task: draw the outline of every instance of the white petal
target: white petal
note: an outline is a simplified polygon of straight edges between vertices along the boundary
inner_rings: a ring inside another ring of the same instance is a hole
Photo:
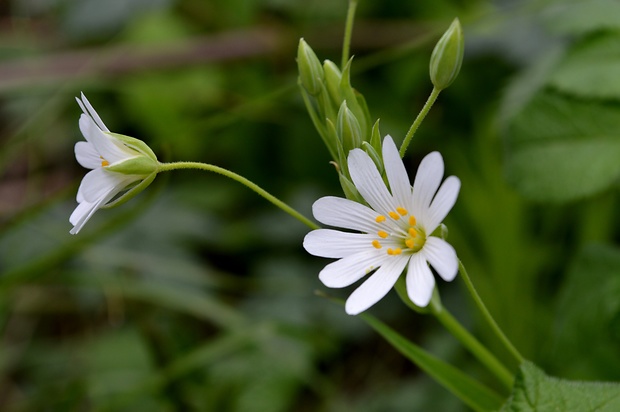
[[[347,300],[345,305],[345,309],[348,314],[353,315],[359,314],[373,305],[386,295],[392,288],[408,262],[408,256],[400,256],[392,256],[374,273],[359,287],[353,292]]]
[[[432,236],[428,237],[424,246],[421,252],[436,271],[445,281],[452,281],[455,277],[458,271],[458,259],[455,249],[448,243],[442,239]]]
[[[384,140],[383,145],[383,154],[384,166],[392,194],[398,205],[405,208],[409,207],[412,190],[408,175],[398,150],[391,137],[392,136],[387,135]]]
[[[81,194],[83,200],[89,202],[94,203],[98,201],[109,193],[115,190],[118,192],[128,185],[133,181],[140,180],[134,177],[106,171],[102,168],[98,168],[93,170],[92,170],[85,175],[78,189],[78,193]]]
[[[439,152],[432,152],[423,158],[418,168],[413,187],[412,202],[415,216],[419,220],[425,221],[427,210],[433,197],[437,191],[442,179],[444,171],[444,165],[442,157]]]
[[[351,255],[329,264],[319,273],[319,278],[325,286],[333,288],[342,288],[350,285],[377,268],[389,257],[386,252],[375,249],[372,249],[367,251],[361,252]]]
[[[344,232],[328,229],[318,229],[307,234],[304,239],[303,245],[307,252],[313,255],[328,258],[341,258],[356,253],[368,250],[373,247],[371,242],[377,238],[376,235],[353,233]]]
[[[314,217],[320,222],[326,225],[347,229],[356,230],[368,233],[375,233],[382,228],[377,224],[375,220],[379,213],[361,204],[348,199],[328,196],[319,199],[314,203],[312,208]]]
[[[362,149],[353,149],[348,156],[348,164],[351,177],[354,184],[362,196],[373,209],[386,216],[390,211],[394,211],[396,207],[390,194],[380,174],[371,158]]]
[[[434,277],[426,261],[425,256],[421,253],[415,253],[410,259],[406,277],[406,284],[408,296],[413,303],[421,307],[426,307],[430,301],[435,285]]]
[[[432,202],[427,212],[424,223],[427,233],[432,233],[445,218],[454,205],[458,196],[461,184],[459,179],[454,176],[450,176],[444,181]]]
[[[74,226],[70,231],[71,234],[77,234],[81,229],[99,208],[109,201],[116,193],[110,193],[106,196],[93,203],[89,202],[83,202],[78,205],[70,217],[70,223],[74,225]]]
[[[100,167],[102,160],[99,154],[91,143],[82,141],[76,143],[74,149],[76,158],[79,163],[84,167],[90,169],[94,169]]]
[[[99,128],[104,131],[109,132],[109,129],[105,125],[98,114],[92,106],[88,100],[82,92],[81,97],[82,101],[76,98],[77,101],[84,113],[88,115],[93,118]]]
[[[136,155],[130,150],[120,143],[116,143],[95,124],[92,118],[87,115],[82,114],[79,120],[79,126],[82,133],[86,140],[92,144],[101,157],[110,163],[114,163]]]

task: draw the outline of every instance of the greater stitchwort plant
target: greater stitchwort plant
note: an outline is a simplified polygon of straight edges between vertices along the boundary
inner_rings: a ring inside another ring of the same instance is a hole
[[[321,227],[251,181],[219,166],[195,162],[160,163],[150,148],[141,140],[111,132],[83,94],[77,101],[83,111],[78,124],[85,139],[75,145],[76,160],[89,171],[83,179],[77,194],[78,205],[70,218],[72,234],[77,234],[98,209],[118,206],[148,187],[158,173],[180,169],[196,169],[221,174],[246,186],[311,229],[303,240],[303,246],[310,255],[332,259],[317,275],[327,288],[345,288],[361,281],[345,300],[344,309],[348,315],[358,315],[406,357],[475,411],[583,411],[606,410],[604,404],[619,408],[620,389],[619,385],[572,382],[551,378],[525,359],[500,329],[474,287],[456,250],[447,240],[448,228],[442,223],[457,201],[462,185],[458,177],[444,175],[451,169],[437,150],[422,157],[414,175],[402,160],[416,132],[441,92],[454,82],[460,71],[464,54],[464,35],[459,20],[455,19],[437,43],[430,58],[429,73],[433,91],[404,136],[383,136],[361,93],[352,87],[351,72],[353,61],[349,54],[356,0],[350,0],[340,66],[329,60],[321,62],[305,39],[299,39],[297,54],[299,91],[312,121],[330,156],[335,175],[342,189],[342,196],[324,196],[315,201],[312,207],[314,218],[328,227]],[[420,314],[430,314],[442,325],[489,371],[495,382],[480,382],[405,338],[366,312],[388,294],[393,288],[406,306]],[[489,349],[455,319],[442,303],[440,291],[446,284],[436,281],[436,276],[447,282],[460,278],[484,321],[485,335],[496,341]],[[432,143],[440,149],[443,141],[439,138]],[[318,293],[342,304],[338,298]],[[351,318],[343,317],[341,322],[351,322]]]

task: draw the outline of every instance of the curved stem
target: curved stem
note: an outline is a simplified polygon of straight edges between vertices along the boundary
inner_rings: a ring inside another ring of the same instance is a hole
[[[434,87],[430,95],[422,109],[416,118],[408,131],[402,144],[399,152],[401,157],[403,157],[409,144],[415,133],[436,100],[441,90]]]
[[[214,165],[197,162],[175,162],[171,163],[160,163],[158,172],[169,171],[183,169],[196,169],[220,174],[236,181],[247,187],[270,202],[274,205],[306,225],[312,229],[318,229],[319,226],[288,205],[266,191],[259,186],[242,176],[223,168]]]
[[[523,356],[518,351],[506,336],[497,324],[481,299],[472,283],[462,262],[459,259],[459,272],[461,273],[461,277],[464,281],[478,309],[481,313],[484,319],[490,328],[511,355],[516,363],[516,366],[520,365],[524,360]]]
[[[514,382],[514,378],[510,371],[483,345],[466,329],[440,304],[436,304],[435,299],[431,303],[431,310],[433,314],[447,330],[461,342],[467,349],[471,353],[490,371],[496,376],[506,390],[510,392]]]
[[[350,47],[351,38],[355,12],[357,4],[357,0],[349,0],[349,4],[347,13],[345,29],[342,52],[341,69],[345,67],[349,59]]]

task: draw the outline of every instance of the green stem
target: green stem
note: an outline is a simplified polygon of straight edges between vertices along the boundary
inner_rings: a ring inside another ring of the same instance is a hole
[[[350,47],[351,38],[355,12],[357,4],[357,0],[349,0],[349,2],[346,20],[345,31],[344,35],[342,53],[341,68],[345,67],[349,59]]]
[[[467,349],[471,353],[490,371],[496,376],[509,393],[514,382],[514,378],[510,371],[483,345],[452,316],[442,305],[434,299],[431,302],[431,310],[433,314],[447,330],[463,344]]]
[[[399,152],[401,157],[403,157],[409,144],[415,133],[427,114],[430,110],[437,98],[441,90],[434,87],[430,95],[422,109],[414,121],[406,135]]]
[[[487,324],[507,350],[512,356],[515,363],[516,363],[515,367],[517,367],[524,361],[523,357],[513,345],[497,324],[483,302],[470,279],[464,266],[459,259],[459,272],[461,273],[461,277],[464,281],[478,309],[481,313],[484,319]]]
[[[182,169],[194,169],[217,173],[234,180],[244,185],[270,202],[274,205],[306,225],[312,229],[318,229],[319,226],[288,205],[266,191],[246,178],[228,170],[214,165],[197,162],[174,162],[172,163],[160,163],[158,172],[170,171]]]

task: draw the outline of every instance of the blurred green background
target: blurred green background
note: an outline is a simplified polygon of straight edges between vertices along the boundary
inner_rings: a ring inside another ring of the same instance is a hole
[[[14,0],[0,3],[0,407],[1,411],[464,411],[459,401],[412,366],[359,319],[345,315],[343,308],[313,293],[322,287],[316,275],[328,261],[307,255],[300,244],[308,229],[248,190],[220,176],[187,170],[160,176],[143,194],[117,209],[99,211],[78,236],[69,236],[69,218],[83,170],[74,159],[73,145],[82,138],[77,126],[80,110],[74,99],[83,90],[111,130],[147,141],[162,161],[189,160],[216,164],[242,174],[309,216],[315,198],[341,194],[328,154],[307,115],[297,89],[295,56],[298,38],[303,36],[322,59],[339,60],[347,2],[343,0]],[[417,134],[405,160],[412,177],[422,156],[435,149],[443,154],[448,172],[462,179],[461,195],[447,221],[451,241],[497,321],[520,351],[551,374],[582,380],[620,380],[620,261],[617,189],[620,165],[620,6],[613,0],[461,1],[360,0],[353,36],[353,84],[366,98],[373,118],[381,118],[381,130],[400,142],[431,90],[427,66],[434,43],[457,15],[464,26],[466,54],[459,79],[443,93]],[[392,293],[369,311],[409,338],[492,386],[491,377],[432,319],[411,312]],[[445,305],[486,344],[496,345],[484,332],[459,278],[453,283],[438,282]],[[346,298],[353,288],[328,292]]]

